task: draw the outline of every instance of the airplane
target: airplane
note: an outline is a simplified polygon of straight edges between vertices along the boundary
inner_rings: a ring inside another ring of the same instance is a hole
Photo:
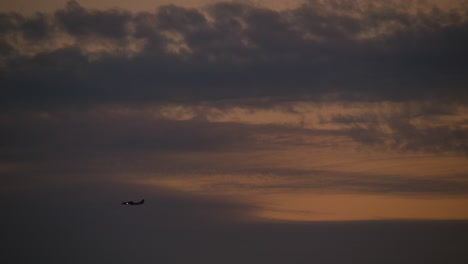
[[[122,205],[140,205],[144,204],[144,199],[139,202],[127,201],[129,202],[122,202]]]

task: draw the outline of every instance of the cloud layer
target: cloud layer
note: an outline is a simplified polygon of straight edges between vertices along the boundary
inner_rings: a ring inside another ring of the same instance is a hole
[[[196,103],[202,101],[260,98],[321,98],[332,95],[348,100],[402,100],[436,96],[465,101],[467,67],[462,58],[467,57],[468,35],[468,18],[466,6],[461,5],[456,9],[414,4],[406,1],[381,2],[369,1],[315,1],[309,1],[296,9],[279,11],[237,3],[217,3],[202,9],[185,8],[172,5],[159,7],[156,12],[131,13],[124,10],[87,10],[74,1],[52,14],[40,14],[30,17],[14,14],[1,14],[0,38],[2,97],[2,105],[12,107],[24,106],[42,108],[66,104],[86,105],[107,102],[121,103],[166,102]]]

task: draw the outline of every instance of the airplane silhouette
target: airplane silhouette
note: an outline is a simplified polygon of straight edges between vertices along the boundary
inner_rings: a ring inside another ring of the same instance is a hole
[[[140,205],[144,204],[144,199],[139,202],[127,201],[129,202],[122,202],[122,205]]]

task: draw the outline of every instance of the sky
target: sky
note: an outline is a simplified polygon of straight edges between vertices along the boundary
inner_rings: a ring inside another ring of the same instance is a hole
[[[60,1],[7,0],[0,2],[0,176],[2,255],[11,263],[349,263],[349,258],[361,263],[468,263],[468,205],[468,31],[468,3],[462,0],[442,1],[377,0],[235,1],[144,0]],[[144,199],[143,206],[121,206],[123,201]]]

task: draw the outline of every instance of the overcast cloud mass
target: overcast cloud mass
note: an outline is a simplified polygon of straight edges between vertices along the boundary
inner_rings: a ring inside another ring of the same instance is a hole
[[[463,59],[467,54],[467,6],[462,4],[456,10],[404,1],[309,1],[295,9],[278,11],[237,3],[218,3],[200,9],[186,8],[173,5],[159,7],[155,12],[130,13],[124,10],[112,9],[100,11],[84,9],[78,2],[70,1],[65,8],[50,14],[38,14],[27,17],[12,13],[1,14],[1,41],[3,94],[2,105],[45,108],[65,104],[77,104],[165,102],[197,103],[205,101],[242,99],[263,97],[296,99],[306,97],[315,100],[327,95],[349,100],[403,100],[440,97],[466,101],[466,79],[467,67]]]
[[[2,257],[10,263],[350,263],[454,263],[467,263],[468,201],[468,4],[462,0],[446,1],[310,0],[289,5],[277,0],[269,4],[252,1],[153,2],[152,8],[131,8],[119,1],[100,2],[68,1],[61,8],[43,13],[0,11],[0,180]],[[120,202],[145,198],[145,206],[120,206]]]

